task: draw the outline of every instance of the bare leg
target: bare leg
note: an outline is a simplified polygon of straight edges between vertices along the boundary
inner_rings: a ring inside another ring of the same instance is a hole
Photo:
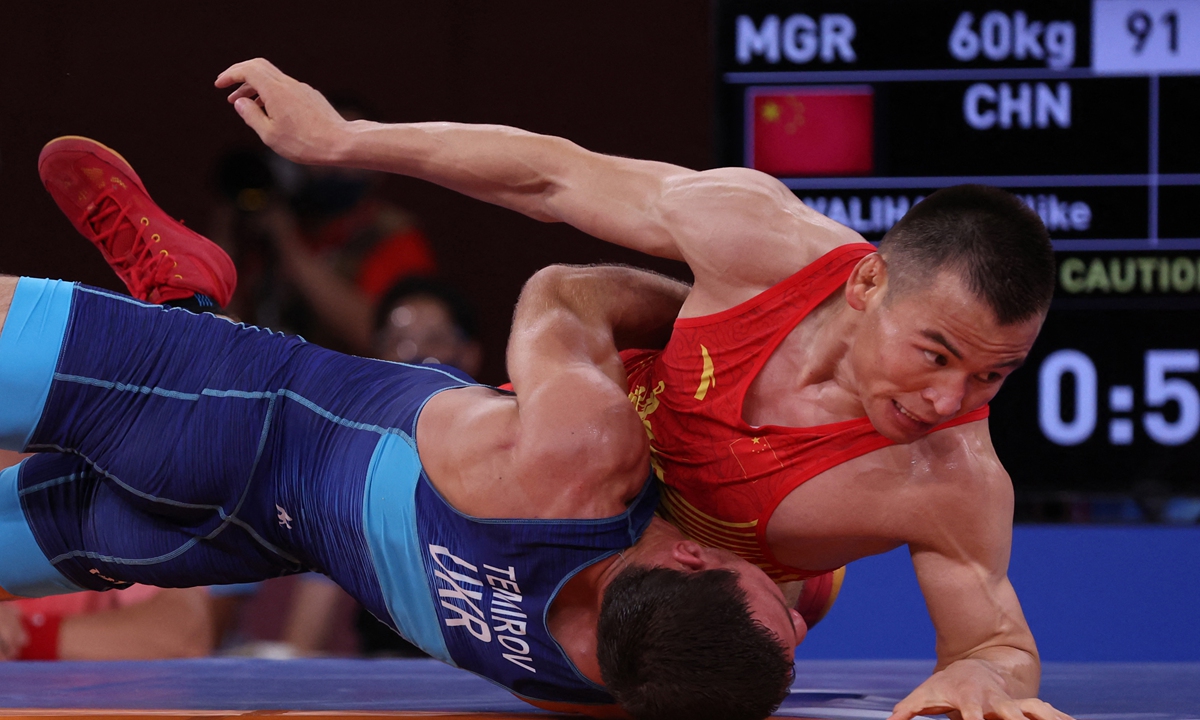
[[[0,329],[2,329],[5,320],[9,311],[18,281],[18,277],[8,276],[0,276]]]

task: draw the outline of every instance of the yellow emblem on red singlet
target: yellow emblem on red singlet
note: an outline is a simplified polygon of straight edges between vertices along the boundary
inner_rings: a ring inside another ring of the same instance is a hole
[[[657,396],[665,391],[665,382],[660,381],[654,389],[648,393],[645,385],[635,387],[631,390],[628,397],[642,421],[646,432],[651,444],[650,449],[650,458],[652,467],[659,481],[664,480],[664,471],[655,446],[656,439],[649,416],[658,409],[660,402]]]
[[[700,346],[703,364],[700,383],[694,397],[697,400],[703,400],[706,396],[709,389],[715,387],[715,372],[713,363],[706,347],[702,344]]]

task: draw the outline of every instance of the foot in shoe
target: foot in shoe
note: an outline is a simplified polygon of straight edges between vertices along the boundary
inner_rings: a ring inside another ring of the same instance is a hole
[[[211,298],[222,307],[229,303],[236,285],[236,270],[227,253],[214,243],[186,227],[159,208],[150,197],[141,180],[121,155],[97,141],[75,136],[64,136],[51,141],[43,149],[39,158],[39,174],[45,187],[78,231],[96,246],[133,296],[149,302],[158,303],[190,297],[197,293]]]

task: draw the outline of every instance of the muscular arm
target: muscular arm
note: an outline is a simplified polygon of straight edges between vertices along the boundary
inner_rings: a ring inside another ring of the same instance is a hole
[[[956,481],[938,489],[937,497],[923,496],[921,509],[911,523],[919,534],[909,542],[913,563],[936,633],[938,662],[933,676],[896,707],[894,719],[957,709],[965,720],[975,720],[984,714],[1009,718],[1034,717],[1048,720],[1066,717],[1036,698],[1040,681],[1040,662],[1036,645],[1007,574],[1011,550],[1013,498],[1011,482],[992,449],[985,421],[929,436],[945,472],[955,473]]]
[[[629,402],[624,370],[616,347],[662,345],[687,291],[687,285],[655,274],[622,267],[581,267],[551,266],[534,275],[526,285],[517,306],[507,356],[509,374],[519,402],[521,427],[517,452],[540,457],[538,466],[557,465],[565,477],[623,477],[639,487],[647,468],[647,440],[640,421]]]
[[[548,222],[565,222],[601,239],[650,254],[687,261],[696,276],[696,291],[712,295],[708,302],[727,307],[784,278],[833,246],[862,239],[857,234],[804,207],[786,187],[770,176],[741,167],[699,172],[668,164],[608,156],[590,152],[569,141],[502,126],[431,123],[387,125],[342,119],[317,91],[287,76],[261,58],[232,66],[216,80],[219,87],[239,86],[230,97],[241,117],[277,152],[298,162],[367,168],[417,177]]]
[[[509,375],[519,396],[547,375],[544,366],[577,363],[595,366],[620,388],[625,388],[625,372],[618,354],[619,349],[638,347],[662,347],[669,337],[673,322],[689,290],[686,284],[658,274],[623,266],[576,266],[554,265],[539,271],[525,285],[515,311],[507,358]]]

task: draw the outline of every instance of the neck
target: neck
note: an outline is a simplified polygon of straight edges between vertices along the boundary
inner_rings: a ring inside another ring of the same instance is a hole
[[[677,529],[656,516],[635,545],[619,554],[593,564],[575,575],[560,591],[552,603],[547,621],[550,633],[563,648],[568,658],[585,677],[598,684],[604,684],[597,657],[597,629],[604,592],[615,577],[630,564],[661,564],[662,550],[683,537]]]
[[[597,628],[604,589],[625,565],[620,556],[613,556],[593,564],[575,575],[560,591],[553,601],[547,619],[547,625],[551,634],[562,647],[568,658],[580,673],[597,684],[604,684],[596,654],[597,644]]]
[[[799,358],[796,370],[796,387],[806,388],[832,382],[839,388],[857,397],[856,385],[852,368],[849,363],[849,352],[860,329],[861,315],[847,304],[843,295],[839,292],[820,305],[798,327],[798,332],[787,341],[804,351],[794,354]]]

